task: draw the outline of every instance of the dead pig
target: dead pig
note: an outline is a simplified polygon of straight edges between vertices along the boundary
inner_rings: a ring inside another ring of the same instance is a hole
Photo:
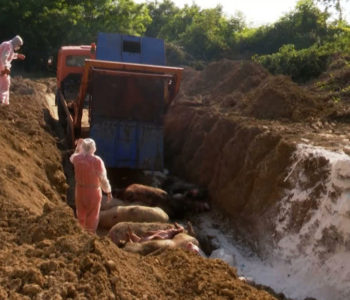
[[[162,251],[169,248],[180,248],[195,252],[199,254],[199,243],[195,238],[184,233],[179,233],[172,239],[157,240],[153,240],[141,242],[137,242],[135,243],[131,242],[127,243],[123,249],[126,251],[134,253],[138,253],[142,255],[147,255],[155,252]]]
[[[210,205],[208,201],[195,199],[190,197],[188,197],[187,193],[183,194],[177,194],[170,196],[171,200],[170,204],[172,211],[173,214],[179,216],[183,216],[187,213],[192,212],[198,213],[211,210],[210,209]]]
[[[139,243],[151,240],[159,240],[172,239],[178,234],[184,232],[184,228],[176,223],[174,224],[174,228],[165,229],[161,230],[161,229],[156,230],[147,232],[143,236],[139,236],[133,232],[129,229],[129,230],[127,234],[128,238],[128,241],[135,242],[139,242]]]
[[[121,222],[114,225],[110,230],[108,234],[112,241],[120,247],[124,245],[127,241],[127,237],[129,230],[130,230],[139,236],[144,236],[147,232],[159,230],[164,230],[174,228],[174,225],[167,223],[158,223],[154,222],[150,223],[140,222]]]
[[[162,207],[167,205],[168,200],[168,196],[167,192],[161,189],[150,186],[139,184],[132,184],[127,186],[124,190],[117,192],[119,197],[124,200],[130,202],[140,202],[146,205],[153,206],[157,206]]]
[[[190,190],[181,190],[184,192],[170,195],[167,192],[161,189],[140,184],[132,184],[123,190],[118,192],[117,196],[126,201],[136,203],[140,203],[151,206],[157,206],[163,209],[172,218],[183,218],[187,213],[196,212],[202,212],[210,209],[209,203],[206,199],[207,195],[203,189],[193,188],[192,184]]]
[[[201,188],[194,185],[180,182],[175,182],[173,185],[169,187],[169,197],[174,201],[181,202],[186,209],[188,211],[201,212],[210,210],[209,198],[209,194],[206,188]]]
[[[109,229],[114,225],[120,222],[158,222],[165,223],[169,221],[169,217],[162,209],[158,207],[136,206],[118,206],[104,211],[100,211],[100,218],[99,225],[103,228]]]

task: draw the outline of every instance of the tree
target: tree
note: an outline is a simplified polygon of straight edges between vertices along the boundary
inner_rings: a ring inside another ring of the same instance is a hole
[[[343,18],[343,5],[342,3],[350,1],[348,0],[342,0],[344,1],[338,0],[316,0],[318,3],[322,4],[325,8],[325,12],[328,13],[328,9],[330,8],[334,8],[337,11],[338,15],[338,23],[342,23],[344,21]]]
[[[147,8],[144,4],[137,4],[130,0],[121,0],[117,1],[107,0],[23,0],[12,0],[10,1],[0,0],[0,28],[2,28],[0,35],[1,40],[5,40],[10,38],[17,34],[21,35],[24,40],[23,52],[27,54],[26,64],[36,70],[43,64],[45,65],[48,57],[56,54],[58,49],[63,45],[71,44],[73,45],[90,43],[96,40],[96,36],[99,31],[124,33],[129,34],[140,35],[144,33],[151,20],[149,16]]]
[[[156,1],[148,4],[148,8],[153,21],[147,29],[146,34],[152,36],[161,38],[172,44],[171,49],[180,53],[179,47],[183,49],[196,59],[207,60],[222,57],[235,42],[235,37],[234,33],[240,30],[246,26],[242,15],[238,15],[230,18],[225,17],[221,6],[211,9],[206,9],[202,10],[198,5],[192,4],[191,6],[187,5],[181,9],[177,8],[171,0],[165,0],[160,3]]]
[[[160,3],[156,0],[154,2],[150,2],[147,7],[152,21],[150,23],[147,27],[145,34],[151,37],[159,37],[161,31],[167,24],[171,23],[175,15],[177,15],[180,9],[176,7],[174,3],[170,0],[165,0]]]
[[[250,29],[244,31],[239,35],[240,51],[252,54],[269,54],[277,52],[284,44],[293,44],[297,50],[307,48],[316,43],[321,43],[329,37],[330,30],[328,27],[327,22],[328,14],[321,12],[312,0],[302,0],[297,3],[295,10],[285,15],[272,25],[262,26],[254,30]]]

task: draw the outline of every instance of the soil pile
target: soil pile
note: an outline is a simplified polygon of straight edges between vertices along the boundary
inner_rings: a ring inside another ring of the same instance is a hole
[[[0,181],[2,187],[0,191],[0,242],[0,299],[234,299],[276,299],[265,291],[259,290],[238,279],[235,270],[219,260],[206,259],[181,250],[168,250],[157,256],[143,257],[126,253],[106,238],[89,235],[81,230],[76,221],[71,210],[65,203],[65,196],[67,187],[61,164],[61,155],[57,147],[58,139],[53,137],[52,126],[44,98],[48,88],[44,84],[14,77],[9,107],[0,107],[0,145],[2,150],[0,154]]]
[[[224,60],[212,63],[205,69],[202,71],[194,71],[189,68],[186,69],[184,75],[184,79],[182,83],[182,87],[186,94],[190,96],[195,96],[202,95],[200,96],[213,95],[226,96],[237,91],[242,92],[246,92],[254,88],[260,84],[262,80],[268,76],[268,72],[259,65],[250,62],[240,61]]]
[[[329,111],[335,111],[331,102],[328,102],[329,98],[321,100],[319,96],[298,86],[285,76],[272,76],[264,69],[260,65],[250,62],[223,60],[209,65],[206,69],[201,72],[190,69],[185,69],[182,90],[176,100],[176,104],[183,103],[191,103],[191,105],[205,105],[225,113],[237,114],[249,117],[254,117],[258,119],[277,120],[289,120],[294,122],[303,121],[329,114]],[[325,104],[329,108],[325,109]]]
[[[287,77],[283,76],[270,76],[259,85],[252,93],[248,95],[247,107],[245,110],[247,114],[260,119],[271,119],[276,120],[283,119],[295,121],[302,121],[308,118],[322,114],[322,105],[313,97],[300,88]]]

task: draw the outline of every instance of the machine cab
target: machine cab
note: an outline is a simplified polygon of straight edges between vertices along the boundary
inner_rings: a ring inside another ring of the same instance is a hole
[[[81,78],[83,71],[85,63],[85,59],[96,59],[96,46],[93,42],[90,46],[86,45],[76,46],[65,46],[61,47],[58,53],[57,68],[56,78],[57,80],[57,87],[62,90],[66,100],[71,100],[75,98],[79,89]]]

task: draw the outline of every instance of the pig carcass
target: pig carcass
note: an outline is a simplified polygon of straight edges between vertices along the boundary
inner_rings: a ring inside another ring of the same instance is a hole
[[[142,255],[146,255],[154,253],[158,253],[166,249],[171,248],[180,248],[188,250],[199,254],[199,245],[198,240],[191,236],[185,233],[178,233],[173,239],[151,240],[140,242],[128,242],[123,249],[126,251],[134,253],[138,253]]]
[[[101,210],[100,215],[99,226],[106,229],[110,229],[114,225],[120,222],[158,222],[165,223],[169,221],[169,217],[161,208],[157,207],[151,207],[135,205],[128,206],[117,206],[107,210]]]
[[[139,242],[139,243],[151,240],[156,240],[163,239],[161,240],[167,239],[171,239],[176,235],[179,233],[184,232],[184,227],[183,227],[176,223],[174,223],[174,228],[165,229],[161,229],[150,231],[147,232],[140,236],[135,233],[129,228],[128,232],[127,233],[127,241],[130,242]]]
[[[118,196],[125,201],[135,203],[141,203],[150,206],[156,206],[161,208],[172,218],[183,218],[188,213],[206,211],[210,209],[209,203],[205,197],[206,194],[200,189],[193,188],[182,193],[178,192],[178,193],[169,195],[167,192],[161,189],[140,184],[132,184],[118,193]]]
[[[141,237],[145,235],[149,232],[160,230],[172,229],[176,227],[172,224],[166,223],[148,222],[150,223],[142,222],[121,222],[114,225],[109,231],[108,235],[114,243],[121,247],[128,242],[128,235],[129,231],[133,232],[137,235]]]
[[[167,207],[168,201],[168,196],[167,192],[161,189],[141,184],[132,184],[127,186],[124,190],[120,191],[118,195],[122,199],[129,202],[140,202],[146,205],[153,206],[163,207]]]

